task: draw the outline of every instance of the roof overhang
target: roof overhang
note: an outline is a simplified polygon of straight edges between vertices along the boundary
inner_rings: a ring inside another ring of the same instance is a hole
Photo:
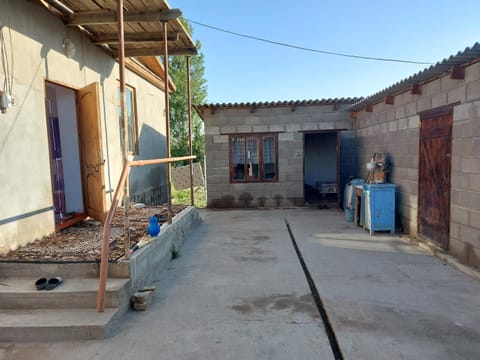
[[[164,34],[163,23],[167,21],[167,46],[169,55],[197,55],[197,49],[194,42],[177,17],[181,15],[180,9],[171,9],[166,0],[129,0],[124,2],[124,39],[125,56],[132,58],[136,57],[140,63],[147,67],[154,75],[164,78],[163,68],[157,57],[164,55]],[[100,47],[114,58],[118,58],[119,46],[117,24],[117,1],[79,0],[37,0],[42,4],[53,14],[61,19],[66,26],[77,28],[86,34],[92,42]]]
[[[297,107],[306,106],[320,106],[331,105],[333,110],[338,110],[339,105],[349,105],[361,101],[362,98],[330,98],[326,99],[298,100],[283,101],[261,102],[233,103],[223,103],[201,104],[194,105],[195,110],[204,121],[204,115],[208,112],[214,114],[216,110],[237,109],[249,109],[252,114],[256,109],[269,108],[290,108],[290,111],[294,112]]]
[[[372,106],[383,101],[387,103],[391,102],[392,96],[398,95],[404,92],[409,91],[415,95],[421,94],[421,86],[434,80],[449,74],[452,79],[459,79],[458,74],[465,67],[473,63],[480,61],[480,43],[475,43],[471,48],[467,48],[463,51],[449,57],[449,58],[435,64],[403,80],[398,82],[383,90],[361,100],[352,105],[349,109],[353,112],[364,110],[371,111]]]

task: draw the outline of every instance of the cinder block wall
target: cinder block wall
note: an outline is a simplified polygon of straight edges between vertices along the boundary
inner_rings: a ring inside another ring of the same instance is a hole
[[[349,112],[345,111],[348,105],[340,105],[336,111],[332,104],[313,106],[298,106],[293,110],[289,106],[258,108],[252,112],[250,108],[217,108],[214,112],[204,111],[201,115],[205,122],[205,134],[208,207],[275,207],[304,206],[303,157],[304,146],[303,141],[303,131],[324,131],[342,129],[351,129],[352,123]],[[241,133],[278,133],[278,163],[279,181],[274,183],[230,183],[229,154],[229,135]]]
[[[466,67],[465,80],[452,80],[448,75],[422,85],[422,95],[413,95],[408,91],[394,97],[394,106],[381,103],[374,105],[373,112],[368,113],[362,110],[354,122],[355,140],[351,152],[356,154],[357,172],[363,177],[367,177],[366,163],[374,152],[385,152],[393,167],[388,180],[397,185],[397,226],[402,227],[404,231],[413,235],[417,234],[418,171],[419,129],[419,112],[454,103],[461,102],[454,108],[452,154],[451,195],[450,243],[449,251],[460,260],[471,265],[480,266],[480,62]]]
[[[480,267],[480,62],[466,68],[465,81],[457,90],[464,98],[461,104],[454,108],[453,140],[452,146],[451,211],[450,234],[450,252],[467,264]]]
[[[373,112],[369,113],[364,111],[360,112],[354,124],[356,136],[356,149],[357,161],[355,162],[356,172],[360,177],[366,179],[368,174],[366,164],[371,158],[375,152],[383,152],[391,166],[391,170],[387,175],[387,181],[397,185],[396,193],[397,227],[413,234],[417,234],[417,226],[416,222],[417,212],[418,160],[419,136],[419,117],[417,113],[417,105],[412,95],[405,93],[395,97],[395,105],[378,104],[374,106]]]

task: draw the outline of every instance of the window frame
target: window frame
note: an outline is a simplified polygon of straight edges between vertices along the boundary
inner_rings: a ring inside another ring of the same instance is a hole
[[[133,139],[134,137],[133,145],[134,147],[131,151],[130,147],[130,143],[132,138],[132,134],[130,132],[130,128],[128,129],[129,141],[127,154],[132,155],[139,155],[138,122],[137,107],[136,90],[133,86],[127,85],[125,86],[126,94],[126,106],[128,103],[128,91],[130,91],[132,95],[132,107],[131,111],[133,119]],[[124,139],[124,135],[123,131],[125,131],[124,127],[125,123],[121,121],[121,100],[120,85],[118,88],[118,117],[120,125],[121,144],[123,144]],[[129,123],[128,114],[128,107],[127,110],[127,127]]]
[[[278,166],[278,133],[241,133],[237,134],[229,134],[229,164],[230,182],[231,184],[240,183],[275,183],[279,181]],[[233,140],[240,137],[243,141],[244,151],[244,168],[245,174],[242,179],[236,179],[235,177],[233,153]],[[265,178],[264,147],[264,139],[273,137],[274,145],[275,176],[269,180]],[[256,139],[258,148],[258,177],[248,175],[247,168],[247,147],[248,139]]]

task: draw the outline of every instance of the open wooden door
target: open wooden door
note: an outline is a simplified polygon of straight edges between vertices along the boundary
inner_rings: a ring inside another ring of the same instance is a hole
[[[336,167],[336,181],[337,201],[337,205],[341,208],[342,201],[343,201],[342,197],[343,193],[341,190],[341,136],[341,132],[337,130],[336,135],[336,154],[337,158]]]
[[[104,162],[102,150],[102,144],[99,106],[98,102],[99,96],[98,83],[93,83],[77,91],[77,106],[78,126],[80,145],[83,192],[85,211],[87,215],[102,222],[103,224],[106,215],[105,204]]]
[[[451,152],[452,142],[453,109],[450,105],[433,110],[424,112],[420,114],[421,125],[420,132],[419,161],[418,220],[418,233],[436,243],[443,249],[447,250],[449,245],[450,203]]]

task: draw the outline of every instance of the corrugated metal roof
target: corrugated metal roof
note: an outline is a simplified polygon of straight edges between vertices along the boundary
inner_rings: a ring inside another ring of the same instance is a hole
[[[247,109],[256,108],[281,107],[310,106],[315,105],[347,104],[352,104],[358,102],[363,98],[330,98],[328,99],[320,99],[300,100],[278,101],[264,102],[230,103],[217,103],[194,105],[195,109],[208,109],[231,108],[249,108]]]
[[[366,104],[370,103],[374,104],[383,100],[388,95],[399,93],[407,89],[413,84],[421,84],[438,77],[446,74],[452,66],[459,66],[470,63],[480,57],[480,43],[476,42],[471,48],[467,47],[464,51],[460,51],[455,55],[453,55],[448,58],[405,79],[400,81],[381,91],[360,100],[351,106],[349,110],[358,111],[365,107]]]

